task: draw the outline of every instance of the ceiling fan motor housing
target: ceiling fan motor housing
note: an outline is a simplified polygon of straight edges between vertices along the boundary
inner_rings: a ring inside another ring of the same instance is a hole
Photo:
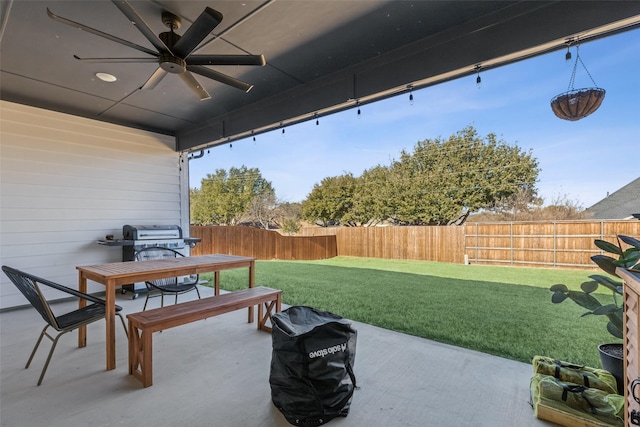
[[[159,64],[161,68],[168,72],[175,74],[180,74],[186,71],[186,63],[183,59],[173,55],[170,53],[160,53],[159,58]],[[162,41],[169,49],[173,49],[174,45],[182,37],[172,31],[159,33],[159,37]]]
[[[186,72],[186,62],[182,59],[173,55],[164,53],[166,54],[160,54],[159,59],[159,66],[164,70],[170,73],[176,74],[180,74]]]

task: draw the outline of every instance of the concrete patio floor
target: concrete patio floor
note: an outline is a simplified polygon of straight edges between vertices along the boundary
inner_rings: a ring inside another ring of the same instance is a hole
[[[127,371],[127,341],[121,325],[117,324],[117,369],[105,372],[105,344],[104,321],[88,326],[88,346],[82,349],[77,348],[77,333],[62,336],[41,387],[35,386],[51,343],[44,340],[29,370],[23,368],[44,323],[31,307],[0,313],[0,425],[8,427],[28,426],[33,427],[128,426],[143,427],[210,426],[219,427],[284,427],[290,425],[271,402],[269,379],[271,352],[271,336],[246,322],[246,309],[154,334],[154,385],[145,389]],[[529,381],[533,373],[530,365],[455,347],[354,322],[358,337],[355,371],[360,390],[356,390],[348,417],[335,419],[328,424],[336,427],[453,426],[549,426],[554,425],[536,419],[529,403]],[[125,313],[141,311],[145,294],[134,300],[129,296],[118,293],[117,298]],[[66,302],[55,304],[55,310],[75,307],[75,303]],[[203,297],[212,295],[211,288],[202,288]],[[159,306],[159,299],[151,299],[150,307]]]

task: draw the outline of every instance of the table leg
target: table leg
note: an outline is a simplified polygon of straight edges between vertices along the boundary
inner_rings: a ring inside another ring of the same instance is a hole
[[[109,281],[106,285],[105,306],[106,337],[106,370],[112,370],[116,368],[115,339],[115,284]]]
[[[252,261],[249,266],[249,288],[253,288],[255,284],[255,261]],[[254,320],[254,307],[252,306],[248,308],[248,323],[252,323]]]
[[[86,326],[81,326],[83,327],[78,328],[78,347],[86,347]],[[87,279],[83,276],[82,272],[79,272],[79,279],[78,290],[83,293],[87,293]],[[79,298],[79,310],[86,306],[86,300]]]
[[[220,271],[215,271],[214,274],[214,296],[218,296],[220,293]]]

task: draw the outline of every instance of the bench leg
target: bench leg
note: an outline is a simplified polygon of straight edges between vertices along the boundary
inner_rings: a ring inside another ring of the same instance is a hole
[[[142,381],[144,387],[148,387],[152,385],[153,372],[152,365],[152,335],[151,331],[147,330],[143,330],[142,335],[142,366]]]
[[[137,328],[130,320],[129,327],[130,332],[129,341],[129,373],[139,380],[145,388],[153,384],[152,380],[153,376],[152,369],[152,333],[147,330]]]
[[[137,352],[139,337],[139,333],[138,329],[134,327],[130,319],[128,322],[129,337],[128,338],[128,367],[129,375],[133,375],[133,372],[137,369],[138,365],[137,356]]]
[[[272,313],[275,307],[276,312],[281,312],[281,298],[279,294],[275,300],[263,303],[258,305],[258,329],[264,330],[268,332],[272,331],[271,327],[267,325],[267,321],[271,320]]]
[[[265,316],[263,316],[264,309],[263,307],[263,303],[259,303],[258,306],[258,319],[257,326],[258,330],[263,329],[264,329],[264,325],[266,321]],[[268,303],[264,303],[264,307],[266,307]]]

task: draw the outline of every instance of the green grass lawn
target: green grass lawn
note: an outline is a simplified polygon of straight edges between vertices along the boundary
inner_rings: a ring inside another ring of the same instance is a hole
[[[256,268],[256,285],[282,289],[284,303],[291,305],[305,305],[332,312],[349,319],[408,334],[529,363],[534,355],[544,355],[579,364],[600,367],[597,344],[618,341],[606,332],[605,318],[595,316],[579,317],[585,311],[570,301],[557,305],[552,304],[549,286],[562,282],[574,290],[595,271],[564,270],[451,264],[434,262],[341,257],[318,261],[258,261]],[[246,288],[247,269],[225,271],[221,272],[221,287],[227,290]],[[597,295],[605,301],[610,301],[610,294]],[[212,274],[200,277],[211,280]]]

